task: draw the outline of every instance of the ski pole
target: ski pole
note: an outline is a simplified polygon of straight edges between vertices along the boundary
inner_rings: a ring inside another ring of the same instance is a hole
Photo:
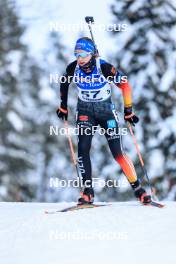
[[[67,133],[67,136],[69,144],[71,156],[73,163],[76,169],[77,176],[79,180],[80,185],[81,187],[82,180],[81,182],[81,178],[79,174],[79,170],[77,161],[74,150],[73,145],[73,143],[71,137],[69,133],[68,127],[68,123],[65,119],[64,121],[64,125],[66,129]]]
[[[129,122],[127,122],[129,130],[133,139],[134,144],[136,148],[137,153],[140,161],[141,167],[145,176],[146,176],[147,181],[150,188],[151,194],[151,196],[155,195],[155,192],[151,184],[147,171],[145,167],[145,166],[140,150],[135,136],[131,125]]]
[[[88,25],[89,30],[90,32],[91,38],[96,48],[96,52],[98,56],[99,55],[97,47],[95,43],[94,36],[93,38],[92,26],[91,26],[94,22],[94,18],[90,16],[86,16],[85,19],[85,20]]]

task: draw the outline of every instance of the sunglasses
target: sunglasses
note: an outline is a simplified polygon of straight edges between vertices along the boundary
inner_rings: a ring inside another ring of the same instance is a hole
[[[77,57],[76,58],[80,57],[85,58],[87,57],[92,53],[88,52],[79,52],[81,53],[77,53],[73,54]]]

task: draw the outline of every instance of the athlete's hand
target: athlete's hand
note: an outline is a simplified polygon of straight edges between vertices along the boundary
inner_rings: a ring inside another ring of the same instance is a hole
[[[131,123],[134,127],[137,122],[138,124],[139,119],[132,110],[132,107],[125,107],[124,110],[124,119],[125,121]]]
[[[67,108],[59,107],[56,112],[58,117],[63,120],[67,120],[68,116],[68,112]]]

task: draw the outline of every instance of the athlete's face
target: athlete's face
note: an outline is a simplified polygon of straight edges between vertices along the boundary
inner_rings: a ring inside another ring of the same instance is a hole
[[[89,53],[88,56],[84,57],[79,56],[77,59],[78,64],[81,66],[83,66],[89,62],[92,57],[91,53],[90,55]],[[85,51],[80,50],[80,53]]]

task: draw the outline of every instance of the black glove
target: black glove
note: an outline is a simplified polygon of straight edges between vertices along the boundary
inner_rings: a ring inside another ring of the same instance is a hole
[[[139,119],[134,113],[132,110],[132,107],[125,107],[124,110],[124,120],[130,122],[134,127],[137,122],[138,124]]]
[[[68,116],[68,112],[67,108],[59,107],[61,108],[58,108],[56,112],[58,117],[63,120],[67,120]]]

